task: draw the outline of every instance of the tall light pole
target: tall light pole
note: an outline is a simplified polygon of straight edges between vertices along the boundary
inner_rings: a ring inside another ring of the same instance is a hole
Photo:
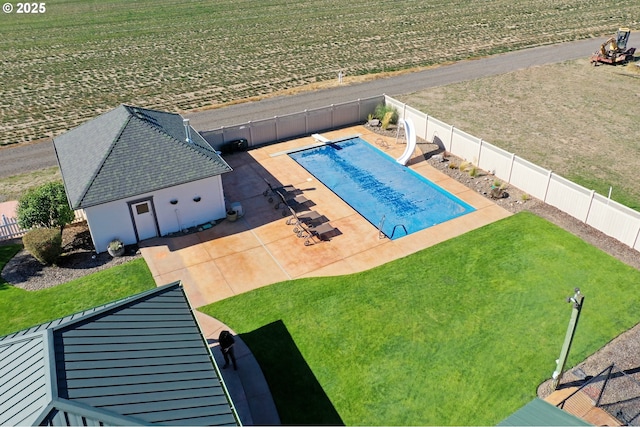
[[[552,385],[554,390],[558,388],[564,369],[575,333],[585,297],[580,293],[580,289],[576,287],[574,296],[567,298],[567,302],[573,303],[573,307],[572,312],[564,342],[559,359],[555,361],[557,362],[556,370],[552,374],[553,381]]]

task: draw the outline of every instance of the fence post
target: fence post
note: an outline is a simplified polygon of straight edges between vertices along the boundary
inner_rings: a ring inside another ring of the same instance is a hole
[[[552,176],[553,173],[550,169],[548,172],[548,179],[547,184],[544,195],[543,202],[547,203],[546,202],[546,200],[550,183]]]
[[[513,153],[511,153],[511,163],[509,172],[507,182],[511,184],[511,180],[513,168],[515,161],[515,154]]]
[[[306,109],[304,110],[305,122],[305,134],[309,134],[308,125],[308,110]]]
[[[249,128],[249,135],[251,147],[252,146],[256,145],[253,143],[254,139],[253,132],[253,126],[251,121],[248,121],[247,124]]]
[[[453,154],[452,144],[453,142],[454,126],[452,125],[450,125],[451,129],[450,130],[450,145],[449,152],[451,152]]]
[[[480,141],[478,149],[477,162],[477,166],[480,167],[480,159],[482,150],[483,142],[484,142],[483,139],[480,139]]]
[[[640,226],[639,224],[638,230],[636,234],[636,236],[632,245],[631,246],[634,250],[636,245],[638,242],[639,237],[640,239]]]
[[[428,131],[429,115],[427,114],[425,114],[425,138],[424,136],[425,141],[428,141]],[[433,142],[432,140],[431,142]]]
[[[583,222],[586,224],[588,221],[588,219],[592,205],[594,198],[595,194],[595,190],[591,190],[591,194],[588,208],[586,213],[585,218]]]
[[[2,217],[3,223],[4,225],[8,225],[8,221],[5,215],[3,214],[2,213]]]
[[[332,104],[330,105],[331,117],[331,128],[333,129],[335,125],[334,124],[334,104]]]
[[[275,133],[276,141],[279,141],[278,128],[278,116],[274,116]]]

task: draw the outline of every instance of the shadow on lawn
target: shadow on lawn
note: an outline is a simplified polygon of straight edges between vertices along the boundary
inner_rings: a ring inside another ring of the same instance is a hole
[[[344,425],[344,423],[295,344],[285,325],[282,321],[276,321],[241,336],[259,362],[272,393],[282,424],[289,425]]]

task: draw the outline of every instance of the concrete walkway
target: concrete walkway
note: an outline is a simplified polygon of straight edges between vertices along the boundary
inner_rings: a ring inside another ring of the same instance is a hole
[[[234,335],[235,341],[234,349],[238,368],[236,371],[231,367],[220,371],[221,377],[228,390],[242,425],[280,425],[280,419],[269,388],[259,365],[246,345],[234,331],[219,321],[196,310],[196,318],[215,358],[216,364],[221,368],[224,364],[224,359],[218,343],[218,336],[222,330],[229,330]]]
[[[276,282],[303,277],[341,275],[363,271],[408,255],[508,216],[510,213],[479,194],[429,166],[417,151],[409,164],[412,169],[476,208],[474,212],[395,240],[380,239],[377,228],[369,222],[288,156],[283,154],[287,150],[306,146],[315,143],[312,136],[225,156],[226,160],[234,170],[222,176],[227,205],[240,202],[245,214],[234,223],[226,220],[207,230],[183,236],[151,239],[141,243],[141,251],[158,286],[181,280],[192,305],[196,308]],[[277,413],[261,371],[248,349],[239,339],[237,350],[239,370],[223,370],[223,376],[244,424],[279,424]],[[328,218],[331,224],[339,230],[339,234],[330,240],[307,246],[292,232],[293,228],[263,193],[267,188],[265,179],[275,185],[293,185],[313,204],[312,208]],[[404,152],[405,145],[396,143],[396,139],[373,134],[361,125],[322,134],[330,139],[358,134],[365,140],[395,158]],[[216,346],[219,332],[226,326],[197,311],[200,325],[205,337],[214,345],[213,354],[222,357]]]

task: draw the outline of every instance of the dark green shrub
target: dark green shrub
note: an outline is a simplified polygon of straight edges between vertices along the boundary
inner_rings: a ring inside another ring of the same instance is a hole
[[[378,104],[374,110],[373,117],[381,121],[382,122],[385,118],[386,115],[389,123],[393,124],[397,124],[398,119],[399,117],[397,111],[395,107],[383,104]]]
[[[64,226],[72,222],[74,218],[74,212],[69,206],[62,182],[51,182],[28,191],[20,198],[17,209],[17,216],[18,222],[21,228],[27,229],[35,227],[46,227],[48,228],[59,227],[61,231]]]
[[[62,236],[60,230],[51,228],[36,228],[28,232],[23,236],[22,240],[25,247],[37,260],[46,265],[54,264],[58,259],[62,252]]]

